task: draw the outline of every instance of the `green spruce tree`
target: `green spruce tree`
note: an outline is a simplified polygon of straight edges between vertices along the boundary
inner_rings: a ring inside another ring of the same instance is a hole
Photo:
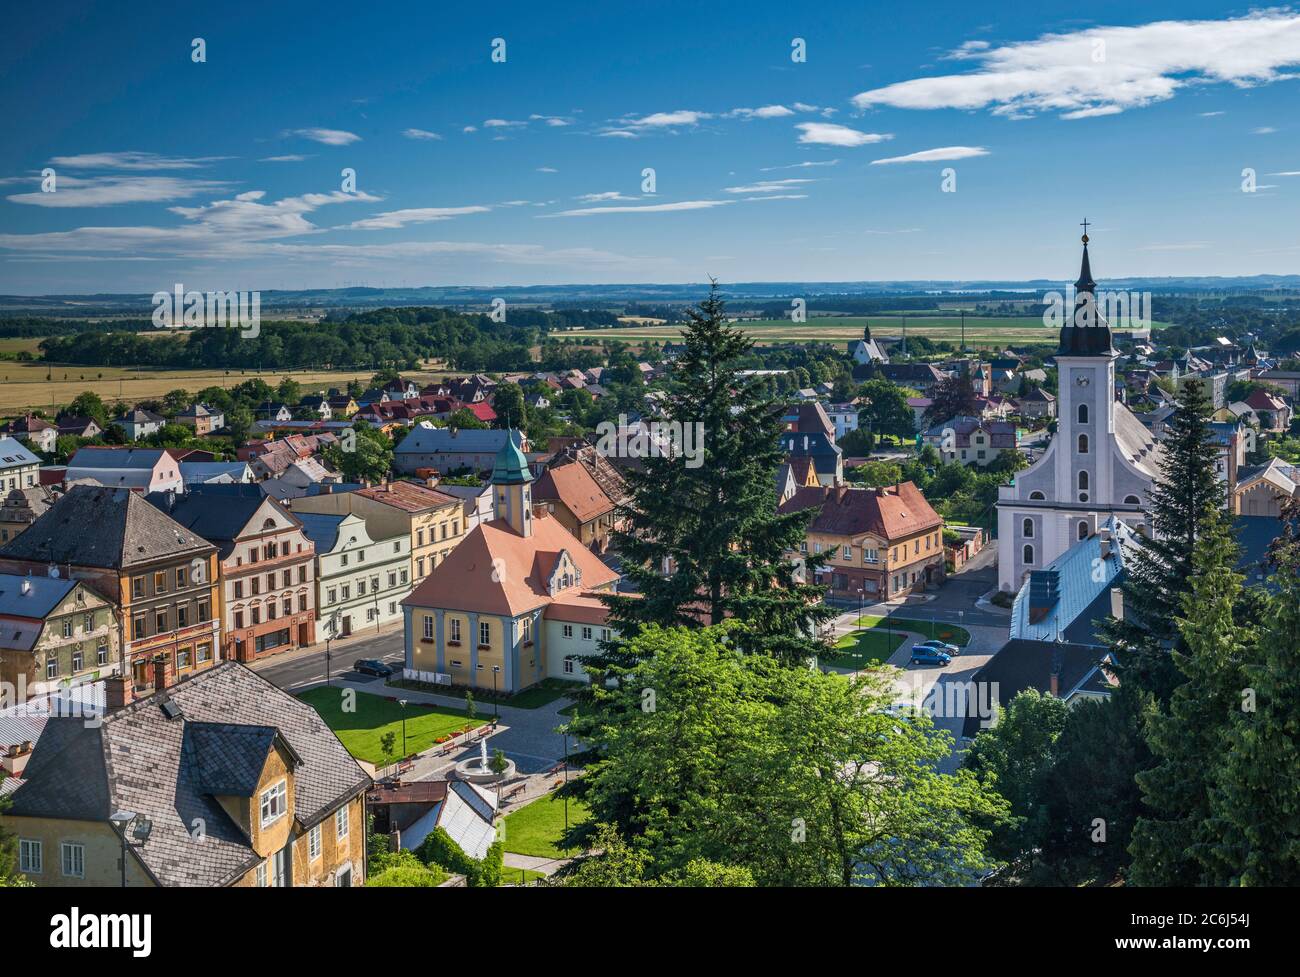
[[[683,451],[644,459],[643,470],[629,472],[624,528],[614,534],[614,547],[622,557],[623,573],[639,596],[611,595],[603,598],[610,608],[610,621],[625,640],[635,636],[645,624],[707,626],[733,617],[744,625],[734,635],[743,651],[767,654],[789,663],[806,661],[821,650],[817,627],[835,613],[820,601],[825,589],[809,582],[821,560],[809,555],[802,572],[790,555],[798,551],[814,511],[779,514],[774,479],[784,456],[780,443],[784,403],[773,398],[761,381],[741,375],[742,364],[753,343],[743,331],[727,324],[724,304],[715,282],[707,299],[689,312],[690,322],[683,335],[684,351],[675,362],[663,419],[700,432],[701,458],[692,458]]]
[[[1195,546],[1213,510],[1223,511],[1226,492],[1215,476],[1216,448],[1211,439],[1208,417],[1211,408],[1201,382],[1192,378],[1179,386],[1174,414],[1170,417],[1159,463],[1160,475],[1149,496],[1150,532],[1143,537],[1126,563],[1126,579],[1123,585],[1125,612],[1122,622],[1109,618],[1103,633],[1116,652],[1124,681],[1152,693],[1163,708],[1181,679],[1168,652],[1175,647],[1186,650],[1175,619],[1183,613],[1183,599],[1192,581]]]
[[[1240,602],[1243,577],[1234,570],[1240,552],[1230,536],[1223,516],[1213,510],[1200,527],[1189,591],[1183,598],[1183,613],[1176,621],[1180,638],[1170,655],[1181,679],[1171,694],[1167,711],[1150,709],[1146,726],[1147,739],[1156,763],[1135,776],[1149,814],[1138,819],[1130,848],[1133,858],[1131,878],[1137,885],[1186,886],[1205,882],[1206,848],[1213,840],[1205,825],[1211,814],[1211,777],[1217,760],[1224,754],[1230,716],[1240,706],[1244,666],[1255,640],[1251,629],[1239,625],[1233,615]]]

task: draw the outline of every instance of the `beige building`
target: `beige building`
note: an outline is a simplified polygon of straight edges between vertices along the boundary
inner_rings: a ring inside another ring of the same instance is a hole
[[[226,662],[171,687],[160,673],[155,694],[117,708],[95,723],[61,717],[48,720],[2,822],[17,838],[19,873],[38,886],[359,886],[365,883],[364,794],[373,782],[310,707],[236,662]]]
[[[367,531],[372,539],[388,539],[404,533],[410,538],[411,580],[417,585],[445,560],[466,535],[466,522],[461,499],[439,491],[428,484],[403,480],[383,483],[351,492],[329,492],[291,500],[290,505],[294,512],[336,515],[356,514],[365,520]]]
[[[117,615],[110,603],[82,581],[44,575],[0,574],[0,682],[27,692],[19,698],[52,693],[118,672],[121,658]]]

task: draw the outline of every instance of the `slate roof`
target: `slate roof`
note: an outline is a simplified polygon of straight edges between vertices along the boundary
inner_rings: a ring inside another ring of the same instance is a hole
[[[317,554],[331,553],[337,541],[339,524],[347,517],[340,515],[330,515],[305,512],[295,514],[302,524],[303,532],[314,542]]]
[[[300,829],[307,829],[371,785],[370,779],[311,706],[287,694],[239,663],[225,661],[170,688],[105,716],[94,729],[81,718],[50,718],[25,772],[25,783],[12,796],[11,815],[105,822],[112,811],[124,808],[149,818],[154,826],[148,840],[132,850],[147,871],[163,886],[212,886],[230,884],[261,861],[243,833],[210,792],[214,787],[248,789],[255,750],[278,735],[300,762],[294,769],[293,813]],[[189,834],[195,818],[202,819],[206,834],[200,843]],[[181,714],[169,719],[159,706],[169,699]]]
[[[18,466],[33,465],[39,465],[41,460],[19,441],[12,437],[0,437],[0,470]]]
[[[233,544],[265,502],[280,509],[280,513],[292,521],[295,517],[273,500],[268,500],[257,485],[247,485],[238,493],[213,492],[192,492],[181,495],[169,492],[151,493],[146,496],[147,501],[179,523],[210,542],[225,544],[220,547],[223,558],[229,554]]]
[[[1047,641],[1011,639],[973,676],[974,687],[995,689],[999,707],[1004,709],[1020,691],[1031,688],[1044,692],[1050,691],[1053,669],[1058,673],[1057,687],[1059,695],[1064,698],[1081,688],[1097,689],[1094,678],[1107,651],[1096,647]],[[963,736],[974,737],[982,727],[980,716],[967,716],[963,728]]]
[[[416,453],[424,454],[437,452],[497,454],[508,438],[520,446],[520,432],[497,429],[457,429],[439,428],[417,424],[394,449],[397,455]]]
[[[116,569],[123,569],[171,556],[190,556],[209,552],[214,548],[207,541],[176,522],[136,493],[127,489],[77,484],[23,532],[0,548],[0,557],[16,559]]]
[[[0,574],[0,615],[43,619],[61,602],[76,585],[77,581],[61,577],[53,578],[46,576],[11,574]],[[27,585],[27,591],[22,590]]]

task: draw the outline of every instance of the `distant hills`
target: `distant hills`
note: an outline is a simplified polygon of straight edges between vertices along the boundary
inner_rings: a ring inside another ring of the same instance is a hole
[[[349,288],[261,291],[262,312],[318,311],[333,312],[407,306],[436,306],[483,311],[496,297],[520,306],[591,308],[640,304],[688,304],[699,300],[708,288],[708,283],[587,285],[485,286],[429,286],[414,288]],[[981,296],[1014,298],[1064,288],[1065,281],[1035,280],[923,280],[832,282],[723,282],[723,293],[733,301],[756,301],[814,296],[835,297]],[[1260,275],[1247,277],[1204,276],[1109,279],[1099,284],[1104,288],[1196,296],[1300,294],[1300,275]],[[51,315],[76,318],[100,316],[146,315],[152,312],[151,295],[99,293],[32,296],[0,295],[0,315]]]

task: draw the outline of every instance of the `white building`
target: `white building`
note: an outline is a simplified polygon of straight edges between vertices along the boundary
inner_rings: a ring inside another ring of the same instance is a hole
[[[37,484],[39,476],[40,459],[19,441],[12,437],[0,437],[0,487],[6,492],[16,489],[32,487]]]
[[[411,593],[409,535],[403,534],[377,540],[371,538],[364,519],[354,514],[340,515],[295,512],[316,548],[316,577],[317,639],[341,637],[401,619],[403,615],[400,602]]]
[[[1147,509],[1151,487],[1158,477],[1159,445],[1130,409],[1114,400],[1116,357],[1109,326],[1097,312],[1085,233],[1081,272],[1077,283],[1075,316],[1062,327],[1056,361],[1058,372],[1058,432],[1040,458],[999,491],[999,586],[1002,591],[1016,592],[1031,571],[1045,567],[1080,540],[1088,538],[1113,515],[1140,532],[1149,529]]]

